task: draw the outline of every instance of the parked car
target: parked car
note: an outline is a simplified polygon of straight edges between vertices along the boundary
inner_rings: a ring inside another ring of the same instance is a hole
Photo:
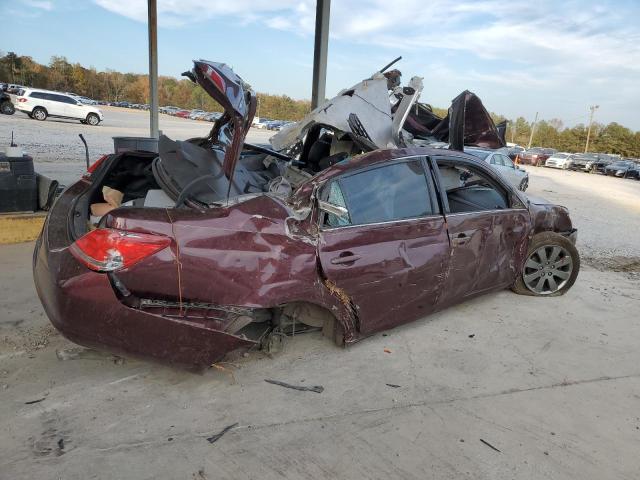
[[[219,112],[210,112],[203,117],[202,120],[206,121],[213,122],[220,118],[223,115]]]
[[[564,169],[569,169],[573,161],[574,154],[562,152],[555,153],[546,160],[544,166],[553,168]]]
[[[508,144],[506,145],[508,146],[504,147],[504,151],[511,160],[515,161],[519,154],[525,151],[524,147],[521,146],[516,144]]]
[[[529,177],[528,173],[517,166],[511,160],[503,151],[499,151],[474,147],[465,147],[464,151],[479,158],[492,166],[497,171],[513,186],[521,191],[525,191],[528,187]]]
[[[98,108],[84,104],[71,96],[51,91],[28,88],[20,90],[17,97],[15,106],[16,110],[26,113],[30,117],[36,120],[43,121],[50,117],[73,119],[81,120],[79,121],[96,127],[103,119],[103,114]]]
[[[183,110],[180,110],[176,111],[174,115],[181,118],[189,118],[189,116],[191,113],[191,111],[181,109]]]
[[[99,103],[95,100],[91,99],[87,97],[82,96],[78,96],[77,99],[82,103],[88,105],[96,105]]]
[[[173,106],[164,106],[159,108],[159,112],[161,113],[170,114],[175,114],[176,111],[181,110],[177,107]]]
[[[629,159],[625,159],[621,160],[615,161],[605,167],[604,171],[605,175],[609,175],[614,176],[625,178],[633,178],[638,179],[640,176],[640,167],[638,163]]]
[[[188,118],[194,120],[198,120],[208,113],[203,110],[199,109],[192,109]]]
[[[8,94],[1,90],[0,91],[0,113],[8,115],[14,114],[15,110],[14,104],[12,102],[11,98]]]
[[[544,165],[547,159],[557,152],[556,150],[551,148],[545,148],[536,147],[527,150],[517,155],[517,163],[522,164],[527,164],[536,166],[540,166]]]
[[[572,160],[572,163],[569,168],[575,170],[580,170],[592,173],[605,173],[606,166],[615,161],[620,160],[620,157],[615,155],[599,153],[584,153],[582,154],[576,154]]]
[[[517,293],[544,297],[565,294],[579,275],[580,258],[574,244],[577,236],[566,208],[526,195],[513,187],[490,165],[462,151],[417,147],[379,149],[335,163],[320,161],[326,168],[313,175],[303,175],[286,155],[244,143],[257,98],[248,85],[225,64],[195,60],[190,76],[226,110],[212,131],[219,136],[176,142],[161,136],[157,153],[128,152],[103,156],[81,180],[67,188],[50,211],[35,248],[33,269],[37,292],[53,325],[71,340],[84,345],[204,367],[216,362],[231,350],[266,345],[304,325],[322,326],[325,334],[340,344],[351,344],[378,331],[408,322],[490,291],[512,288]],[[142,200],[110,210],[91,231],[88,226],[90,207],[101,201],[104,185],[123,192],[124,201]],[[300,178],[285,189],[284,175],[289,179]]]
[[[266,129],[268,124],[273,121],[271,119],[265,118],[260,118],[258,121],[253,123],[252,126],[256,128],[262,129]]]
[[[20,85],[14,84],[9,84],[6,89],[6,92],[10,94],[17,94],[18,92],[26,87]]]

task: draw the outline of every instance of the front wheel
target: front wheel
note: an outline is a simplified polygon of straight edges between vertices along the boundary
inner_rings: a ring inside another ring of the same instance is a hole
[[[580,258],[577,249],[569,239],[555,232],[543,232],[537,234],[532,238],[524,265],[521,272],[512,289],[515,293],[524,295],[541,296],[559,296],[567,292],[575,282],[579,272],[580,264]]]
[[[13,115],[15,112],[15,108],[12,102],[7,100],[4,100],[0,105],[0,112],[3,114],[9,115]]]
[[[91,113],[87,115],[86,119],[86,123],[92,126],[95,126],[99,124],[100,120],[97,114],[93,113]]]

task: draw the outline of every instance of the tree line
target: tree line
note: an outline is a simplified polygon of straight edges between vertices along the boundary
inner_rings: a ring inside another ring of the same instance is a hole
[[[63,56],[52,56],[48,65],[41,65],[28,56],[20,56],[11,51],[4,55],[0,51],[0,81],[27,86],[65,92],[70,92],[93,99],[111,102],[126,101],[132,103],[149,104],[149,89],[148,76],[143,74],[124,73],[109,69],[99,72],[93,67],[86,68],[78,63],[71,63]],[[201,87],[187,79],[179,79],[161,75],[158,80],[159,104],[165,106],[171,105],[186,109],[200,109],[213,112],[224,110]],[[294,100],[286,95],[274,95],[263,93],[257,93],[259,115],[267,118],[293,120],[299,120],[310,111],[310,100]]]
[[[48,65],[42,65],[28,56],[20,56],[13,52],[0,53],[0,81],[38,88],[71,92],[94,99],[112,102],[125,101],[144,104],[149,103],[149,93],[148,76],[143,74],[124,73],[109,69],[99,72],[93,67],[86,68],[78,63],[71,63],[63,56],[52,56]],[[207,111],[222,111],[221,107],[200,87],[189,80],[160,76],[158,81],[159,105],[172,105],[187,109],[197,108]],[[607,125],[596,123],[592,125],[589,152],[613,153],[628,157],[640,158],[640,132],[635,132],[613,121]],[[584,152],[588,127],[581,123],[568,129],[559,118],[539,121],[535,126],[531,146],[543,146],[569,152]],[[258,94],[258,116],[276,119],[299,120],[310,111],[310,101],[293,99],[285,95]],[[527,146],[533,125],[521,116],[509,121],[506,137],[507,141]],[[497,123],[507,118],[492,112],[492,117]],[[434,108],[434,112],[442,116],[446,115],[446,109]]]

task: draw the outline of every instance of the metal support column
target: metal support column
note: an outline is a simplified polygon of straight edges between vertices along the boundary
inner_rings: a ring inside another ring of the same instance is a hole
[[[314,50],[312,89],[312,109],[314,109],[325,100],[328,44],[329,32],[330,8],[330,0],[317,0],[316,9],[315,39]]]
[[[158,85],[158,68],[157,45],[157,4],[156,0],[148,0],[148,35],[149,57],[149,77],[150,99],[150,137],[159,138]]]

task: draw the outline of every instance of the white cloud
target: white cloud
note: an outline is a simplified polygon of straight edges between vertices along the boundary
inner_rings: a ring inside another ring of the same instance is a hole
[[[47,11],[51,11],[53,8],[53,4],[51,1],[45,0],[22,0],[22,3],[30,7],[39,9]]]
[[[424,59],[422,68],[414,61],[415,69],[406,73],[428,76],[427,63],[439,62],[446,65],[451,74],[470,83],[470,87],[492,85],[496,88],[526,89],[542,97],[577,97],[582,105],[584,98],[606,97],[619,104],[619,95],[629,95],[628,105],[640,109],[636,86],[640,83],[640,29],[636,21],[640,16],[640,3],[591,0],[510,0],[395,0],[334,0],[331,5],[331,36],[333,40],[371,47],[372,55],[388,58],[397,54]],[[311,37],[315,26],[315,0],[157,0],[160,25],[176,27],[220,17],[232,18],[242,24],[255,24]],[[111,11],[139,21],[146,21],[146,0],[93,0],[99,5]]]

